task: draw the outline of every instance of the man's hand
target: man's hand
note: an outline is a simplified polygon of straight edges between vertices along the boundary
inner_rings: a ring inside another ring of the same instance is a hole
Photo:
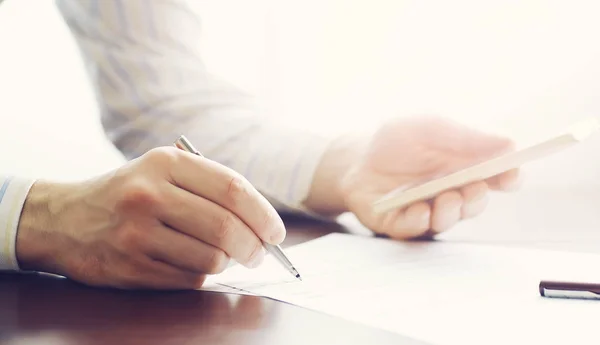
[[[280,244],[286,235],[283,222],[272,206],[249,182],[233,171],[217,163],[175,148],[157,148],[113,172],[85,182],[72,184],[54,184],[38,182],[32,187],[24,206],[17,233],[16,254],[21,268],[59,274],[89,285],[125,288],[186,289],[200,287],[207,274],[215,274],[225,270],[230,257],[248,267],[256,267],[265,258],[261,240],[274,244]]]
[[[346,211],[353,212],[364,225],[377,233],[384,234],[396,239],[411,239],[432,236],[450,228],[462,219],[474,217],[485,209],[489,190],[509,190],[514,188],[518,181],[518,170],[510,171],[484,181],[475,182],[458,189],[444,192],[430,200],[413,204],[405,208],[390,211],[380,215],[372,211],[372,203],[394,189],[401,187],[408,188],[415,185],[488,159],[513,149],[513,144],[509,139],[485,134],[441,118],[433,117],[419,117],[390,121],[368,138],[350,139],[343,137],[332,145],[330,151],[326,153],[317,171],[312,190],[306,204],[317,212],[334,214]]]

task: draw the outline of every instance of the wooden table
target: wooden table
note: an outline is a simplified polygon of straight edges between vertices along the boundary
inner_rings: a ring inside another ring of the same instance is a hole
[[[266,298],[201,291],[175,292],[121,291],[86,287],[63,278],[31,274],[0,274],[0,344],[42,344],[46,345],[97,344],[107,345],[130,344],[160,345],[181,344],[287,344],[345,344],[424,344],[395,334],[353,323]],[[284,246],[300,243],[333,232],[345,232],[342,226],[292,219],[287,221],[288,235]]]

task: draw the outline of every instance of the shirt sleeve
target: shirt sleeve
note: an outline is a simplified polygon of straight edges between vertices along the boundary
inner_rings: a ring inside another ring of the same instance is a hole
[[[16,256],[16,249],[15,251],[17,229],[23,205],[34,180],[32,179],[10,176],[0,176],[0,267],[0,271],[18,271],[19,267]]]
[[[126,1],[57,0],[59,10],[72,32],[84,58],[99,103],[102,124],[110,140],[128,159],[132,159],[157,146],[171,145],[182,133],[208,158],[230,167],[243,175],[281,211],[299,212],[311,214],[302,204],[308,194],[316,168],[331,139],[323,136],[296,129],[262,118],[252,98],[233,86],[209,73],[202,60],[200,49],[201,28],[199,14],[189,2],[172,0]]]

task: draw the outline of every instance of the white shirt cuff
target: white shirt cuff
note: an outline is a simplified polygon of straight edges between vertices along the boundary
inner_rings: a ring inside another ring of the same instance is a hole
[[[16,256],[16,238],[19,221],[24,203],[29,191],[35,180],[33,179],[14,177],[9,176],[7,177],[0,177],[0,270],[18,271],[19,267]]]

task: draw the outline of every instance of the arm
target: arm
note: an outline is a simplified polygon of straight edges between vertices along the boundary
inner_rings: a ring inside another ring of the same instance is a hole
[[[5,270],[15,271],[19,269],[19,264],[16,257],[15,245],[16,241],[17,228],[22,209],[27,195],[34,181],[31,179],[9,176],[0,176],[0,271]]]
[[[106,1],[58,0],[59,9],[69,26],[84,56],[100,107],[102,123],[112,142],[129,159],[136,158],[153,147],[171,144],[180,134],[184,134],[209,158],[230,167],[243,175],[281,211],[317,212],[323,214],[342,206],[331,192],[310,196],[312,181],[324,181],[315,186],[328,185],[330,173],[315,177],[315,173],[322,165],[320,160],[331,144],[331,140],[302,131],[275,125],[260,117],[250,97],[228,84],[210,75],[203,64],[198,45],[201,34],[200,19],[188,2],[160,0],[143,2],[110,0]]]

